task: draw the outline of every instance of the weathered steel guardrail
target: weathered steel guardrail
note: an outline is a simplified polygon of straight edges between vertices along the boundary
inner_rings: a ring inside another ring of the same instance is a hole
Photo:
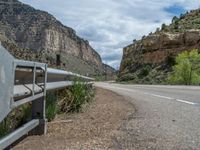
[[[16,130],[10,134],[0,139],[0,150],[7,147],[23,136],[27,134],[28,132],[32,131],[36,134],[45,134],[46,132],[45,102],[46,91],[51,90],[60,89],[68,86],[73,85],[73,80],[78,77],[83,81],[89,83],[95,79],[91,78],[70,72],[62,70],[47,68],[47,64],[27,61],[18,60],[9,54],[7,50],[0,45],[0,122],[2,122],[5,117],[15,108],[28,102],[32,102],[32,119],[27,123],[20,128]]]

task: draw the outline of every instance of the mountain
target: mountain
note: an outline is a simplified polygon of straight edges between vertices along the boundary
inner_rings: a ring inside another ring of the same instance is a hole
[[[175,63],[175,57],[180,53],[184,51],[189,51],[193,49],[197,49],[200,50],[200,9],[196,9],[198,10],[193,10],[185,14],[181,14],[179,18],[178,17],[174,17],[171,24],[167,25],[163,24],[160,30],[159,27],[155,33],[151,33],[147,36],[143,36],[141,40],[133,40],[133,43],[129,45],[123,49],[123,56],[120,67],[119,76],[119,81],[127,81],[131,80],[136,83],[146,83],[150,84],[157,83],[161,83],[166,80],[168,74],[172,71],[172,67]]]
[[[88,41],[83,39],[76,35],[76,31],[71,28],[65,26],[54,17],[45,11],[37,10],[30,6],[22,3],[17,0],[0,0],[0,39],[4,46],[8,48],[13,47],[10,50],[14,56],[21,59],[41,61],[47,63],[51,66],[55,67],[59,61],[59,67],[68,70],[87,75],[93,76],[97,76],[105,73],[105,64],[103,64],[100,56],[90,45]],[[113,73],[116,71],[110,67],[109,72]]]

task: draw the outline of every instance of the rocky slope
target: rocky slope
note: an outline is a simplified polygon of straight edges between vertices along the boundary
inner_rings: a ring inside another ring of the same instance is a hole
[[[56,57],[60,57],[61,61],[61,67],[69,70],[84,74],[95,75],[99,75],[105,72],[105,66],[102,62],[100,55],[91,47],[88,41],[81,38],[77,36],[75,31],[71,28],[67,27],[63,25],[51,15],[46,12],[34,9],[34,8],[20,2],[16,0],[0,0],[0,35],[7,38],[6,42],[2,40],[5,43],[13,43],[10,45],[16,45],[18,51],[13,53],[16,57],[27,59],[27,57],[18,57],[20,56],[24,56],[24,50],[31,52],[30,60],[34,60],[40,57],[42,59],[38,59],[38,61],[48,62],[51,66],[55,66],[56,62]],[[111,68],[109,71],[113,73],[115,69]],[[5,39],[4,37],[0,39]],[[31,56],[35,55],[35,57]],[[6,44],[3,45],[7,46]]]
[[[167,26],[167,25],[163,24],[160,30],[158,28],[155,33],[151,33],[147,36],[144,36],[141,40],[135,41],[134,39],[134,43],[124,48],[123,52],[123,56],[120,68],[120,75],[119,73],[120,80],[134,80],[140,83],[155,83],[153,82],[159,83],[165,80],[168,73],[171,71],[172,65],[174,65],[176,56],[183,51],[189,51],[193,49],[197,49],[200,50],[200,9],[197,10],[194,10],[190,12],[180,16],[180,18],[174,17],[171,24]]]

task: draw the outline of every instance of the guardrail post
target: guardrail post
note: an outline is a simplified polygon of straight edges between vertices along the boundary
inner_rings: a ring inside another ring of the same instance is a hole
[[[44,91],[44,96],[32,102],[32,119],[39,119],[39,126],[34,129],[31,133],[31,134],[38,135],[46,134],[47,130],[47,126],[46,111],[45,112],[46,108],[46,91],[47,75],[47,65],[45,65],[44,74],[44,86],[43,93]],[[36,75],[34,71],[34,77],[36,77]],[[35,79],[32,81],[34,81],[33,86],[35,83]],[[35,71],[35,67],[34,70]],[[33,94],[34,96],[34,93]]]
[[[39,126],[34,129],[31,133],[31,134],[38,135],[46,134],[47,128],[47,121],[45,115],[45,97],[42,97],[32,102],[32,119],[39,119]]]

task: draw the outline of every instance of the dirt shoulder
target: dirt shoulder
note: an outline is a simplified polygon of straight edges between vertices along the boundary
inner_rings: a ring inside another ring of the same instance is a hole
[[[134,108],[132,104],[128,102],[125,98],[113,92],[98,88],[97,87],[95,99],[92,103],[84,112],[76,114],[64,114],[57,116],[58,117],[48,124],[48,131],[47,135],[39,136],[30,136],[25,139],[12,149],[15,150],[54,150],[81,149],[113,149],[114,142],[115,137],[119,136],[121,134],[120,127],[127,118],[129,114],[134,112]]]

